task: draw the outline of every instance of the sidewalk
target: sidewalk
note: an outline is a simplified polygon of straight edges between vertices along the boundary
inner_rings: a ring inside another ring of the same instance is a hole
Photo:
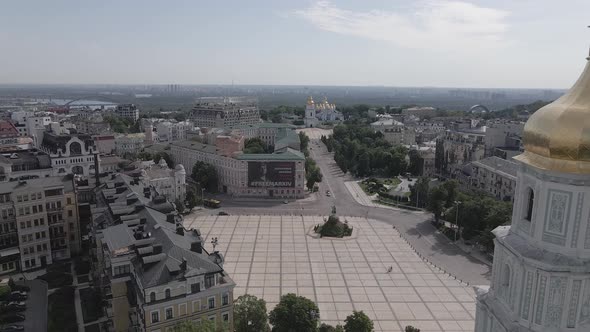
[[[492,262],[488,259],[486,254],[482,253],[481,251],[477,249],[473,246],[468,245],[464,243],[463,239],[460,240],[453,243],[460,249],[471,256],[479,260],[483,263],[489,266],[492,266]]]
[[[406,213],[423,214],[423,211],[418,211],[406,209],[403,209],[383,204],[376,203],[377,194],[371,195],[367,195],[362,189],[359,185],[357,181],[346,181],[345,185],[347,189],[350,193],[353,198],[360,204],[366,206],[377,208],[387,209],[399,211],[403,211]]]

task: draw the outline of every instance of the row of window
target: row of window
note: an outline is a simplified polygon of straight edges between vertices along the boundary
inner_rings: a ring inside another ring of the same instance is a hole
[[[33,241],[33,235],[32,233],[30,234],[22,235],[21,238],[22,242],[24,243]],[[35,232],[35,239],[37,240],[46,238],[46,232],[44,231],[40,232]]]
[[[6,271],[14,270],[16,268],[16,264],[13,262],[9,262],[7,263],[2,263],[1,267],[3,272]]]
[[[38,199],[42,199],[42,193],[40,192],[36,193],[33,193],[29,195],[30,194],[18,195],[17,196],[17,202],[25,202],[29,201],[29,197],[32,202],[33,201]]]
[[[16,223],[14,222],[8,222],[0,225],[0,234],[4,234],[14,232],[16,229]]]
[[[36,227],[45,225],[45,222],[43,216],[42,218],[30,220],[22,221],[20,221],[20,228],[22,229],[29,228],[33,227],[33,225]]]
[[[151,312],[151,324],[160,322],[160,310],[155,310]],[[165,308],[165,319],[168,320],[174,319],[174,311],[172,307]],[[183,316],[187,314],[186,305],[184,303],[179,305],[179,316]],[[200,311],[200,301],[193,301],[193,312],[197,312]],[[211,297],[208,299],[209,303],[209,309],[214,309],[214,297]],[[222,318],[225,323],[229,320],[229,313],[225,312],[226,313],[222,313]],[[209,316],[209,320],[215,321],[215,315]],[[211,306],[211,299],[213,299],[213,306]],[[199,308],[195,308],[196,305]]]
[[[44,205],[41,204],[37,205],[21,207],[18,208],[18,216],[27,215],[31,214],[31,210],[33,214],[34,213],[38,213],[43,212],[43,206]]]
[[[30,246],[32,247],[27,247],[23,248],[23,253],[24,255],[33,254],[35,253],[35,246]],[[46,243],[41,244],[43,245],[39,244],[36,247],[36,251],[38,252],[47,251],[48,248]]]

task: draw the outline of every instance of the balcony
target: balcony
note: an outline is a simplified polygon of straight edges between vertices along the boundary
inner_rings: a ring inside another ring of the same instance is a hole
[[[46,208],[47,213],[50,213],[63,212],[64,208],[63,206],[57,207],[59,206],[52,207],[54,206],[50,206]]]

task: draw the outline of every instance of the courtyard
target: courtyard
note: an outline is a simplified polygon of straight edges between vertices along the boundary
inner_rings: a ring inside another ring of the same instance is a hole
[[[341,323],[353,310],[364,311],[374,322],[376,331],[402,331],[405,326],[411,325],[425,331],[474,331],[475,297],[473,289],[422,260],[391,225],[379,221],[357,217],[339,217],[354,226],[356,235],[348,239],[317,239],[307,235],[312,226],[323,222],[323,216],[273,216],[244,215],[240,216],[186,216],[184,223],[186,228],[200,228],[208,251],[212,250],[211,238],[218,237],[218,248],[226,258],[224,267],[236,283],[234,298],[246,293],[266,299],[268,311],[275,306],[283,294],[295,293],[315,301],[319,308],[322,322],[334,325]]]

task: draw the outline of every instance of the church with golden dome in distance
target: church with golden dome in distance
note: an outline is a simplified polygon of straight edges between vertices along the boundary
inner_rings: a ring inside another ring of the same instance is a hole
[[[329,103],[325,96],[323,101],[317,104],[316,104],[311,96],[309,96],[307,102],[305,112],[304,123],[306,127],[317,127],[318,124],[325,123],[330,123],[342,121],[344,119],[342,113],[336,109],[336,105]]]
[[[523,136],[524,153],[514,158],[519,162],[516,191],[511,226],[499,226],[492,232],[496,235],[491,287],[477,287],[476,332],[540,331],[590,331],[590,61],[578,80],[570,90],[559,99],[535,112],[526,123]]]

